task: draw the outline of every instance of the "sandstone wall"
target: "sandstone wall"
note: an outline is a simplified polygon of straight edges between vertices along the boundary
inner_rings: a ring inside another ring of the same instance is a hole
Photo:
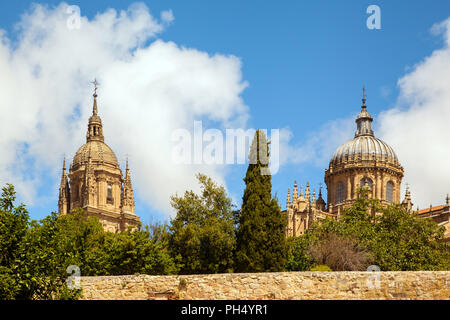
[[[436,272],[382,272],[378,273],[360,272],[294,272],[272,273],[228,274],[173,276],[154,276],[144,275],[122,276],[81,277],[81,284],[83,291],[83,299],[179,299],[241,299],[245,300],[272,299],[346,299],[450,299],[450,272],[446,271]]]

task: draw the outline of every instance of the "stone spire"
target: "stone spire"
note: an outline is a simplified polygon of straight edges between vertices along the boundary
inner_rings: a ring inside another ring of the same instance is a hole
[[[446,205],[449,206],[450,204],[450,199],[449,194],[447,194],[446,199]]]
[[[287,200],[286,207],[287,209],[291,207],[291,200],[290,193],[290,189],[288,188]]]
[[[307,181],[307,184],[305,190],[305,198],[308,203],[310,203],[311,197],[310,189],[309,185],[309,181]]]
[[[295,203],[297,201],[298,195],[297,183],[298,182],[294,181],[293,197],[293,202]]]
[[[130,213],[134,214],[135,207],[134,198],[131,179],[130,172],[128,164],[128,160],[127,158],[126,165],[126,169],[122,190],[122,197],[121,202],[122,212],[126,213]]]
[[[320,185],[319,193],[318,198],[316,202],[316,206],[318,210],[324,211],[325,209],[326,204],[323,198],[322,197],[321,188],[323,187]]]
[[[312,208],[316,208],[316,195],[315,188],[313,188],[313,193],[312,204]]]
[[[406,187],[405,197],[403,201],[402,202],[402,206],[409,212],[411,212],[413,209],[413,204],[411,200],[411,196],[409,188],[409,187],[408,183]]]
[[[102,123],[101,119],[98,115],[97,98],[97,91],[99,83],[95,80],[91,83],[93,83],[95,87],[93,97],[94,97],[93,108],[92,116],[89,119],[87,135],[86,136],[87,142],[96,140],[99,141],[104,142],[104,138],[102,128]]]
[[[63,167],[60,185],[59,191],[59,195],[58,208],[59,214],[66,214],[70,212],[70,190],[69,181],[67,176],[65,163],[65,159],[64,157],[63,163]]]
[[[366,99],[367,95],[365,93],[365,88],[363,88],[363,94],[361,110],[360,114],[357,117],[355,121],[357,124],[357,129],[355,135],[355,137],[367,135],[370,136],[374,136],[373,130],[371,128],[371,124],[373,120],[373,119],[366,109],[367,107],[365,103],[366,103]]]

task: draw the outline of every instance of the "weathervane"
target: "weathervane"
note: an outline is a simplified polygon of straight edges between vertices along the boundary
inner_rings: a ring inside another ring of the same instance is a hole
[[[94,81],[91,81],[92,84],[94,84],[94,96],[97,96],[97,91],[99,84],[97,80],[96,79],[95,77]]]
[[[365,106],[366,99],[367,95],[365,93],[365,87],[363,87],[363,97],[362,102],[363,100],[363,106]]]

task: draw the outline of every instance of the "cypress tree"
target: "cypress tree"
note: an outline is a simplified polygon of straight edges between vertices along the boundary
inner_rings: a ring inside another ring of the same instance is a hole
[[[251,272],[280,271],[284,269],[285,261],[286,247],[285,230],[286,220],[280,209],[276,198],[273,198],[271,192],[271,177],[268,166],[269,156],[267,138],[263,131],[257,130],[251,145],[249,155],[249,164],[244,181],[246,183],[241,210],[238,220],[239,224],[237,231],[237,243],[235,263],[235,268],[237,272]]]

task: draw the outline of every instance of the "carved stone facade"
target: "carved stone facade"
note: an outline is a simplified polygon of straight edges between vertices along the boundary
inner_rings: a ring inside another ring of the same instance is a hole
[[[448,194],[445,200],[446,200],[444,205],[434,206],[430,205],[430,208],[421,210],[417,209],[417,213],[419,217],[426,218],[430,218],[434,220],[437,224],[444,227],[444,233],[445,239],[448,243],[450,240],[450,198]],[[412,208],[412,203],[411,206]]]
[[[60,187],[58,207],[60,214],[67,214],[77,208],[83,208],[88,216],[94,216],[98,217],[103,226],[105,231],[116,233],[126,230],[128,226],[137,227],[140,219],[134,212],[134,199],[129,167],[127,160],[125,178],[115,155],[109,146],[105,144],[101,119],[98,115],[97,104],[97,94],[94,93],[93,113],[89,120],[85,144],[79,148],[74,157],[67,175],[64,162]]]
[[[304,233],[311,225],[316,220],[324,219],[325,217],[336,218],[336,216],[326,211],[326,204],[322,197],[321,191],[320,189],[317,201],[315,190],[311,194],[310,189],[309,182],[306,183],[305,193],[303,193],[303,186],[300,184],[300,192],[298,192],[297,183],[295,180],[292,199],[291,202],[290,190],[288,190],[287,207],[287,215],[288,223],[286,232],[287,236],[298,236]]]
[[[327,186],[327,201],[326,205],[319,192],[319,199],[315,201],[315,194],[311,199],[308,185],[304,196],[301,188],[300,195],[297,195],[297,185],[295,181],[292,202],[289,189],[288,191],[286,211],[288,221],[286,232],[287,236],[298,236],[304,233],[311,225],[313,221],[329,217],[338,220],[345,208],[351,207],[357,197],[357,193],[360,187],[366,187],[370,188],[369,197],[379,199],[382,205],[393,203],[401,203],[407,210],[412,212],[411,196],[408,188],[402,203],[400,197],[400,188],[404,172],[393,149],[383,141],[375,137],[371,127],[373,119],[367,111],[365,94],[363,94],[363,102],[361,111],[355,121],[357,125],[355,137],[338,148],[330,160],[329,167],[325,172],[325,182]],[[436,222],[450,226],[448,213],[440,212],[440,208],[433,211],[439,212],[439,216],[430,214]]]

